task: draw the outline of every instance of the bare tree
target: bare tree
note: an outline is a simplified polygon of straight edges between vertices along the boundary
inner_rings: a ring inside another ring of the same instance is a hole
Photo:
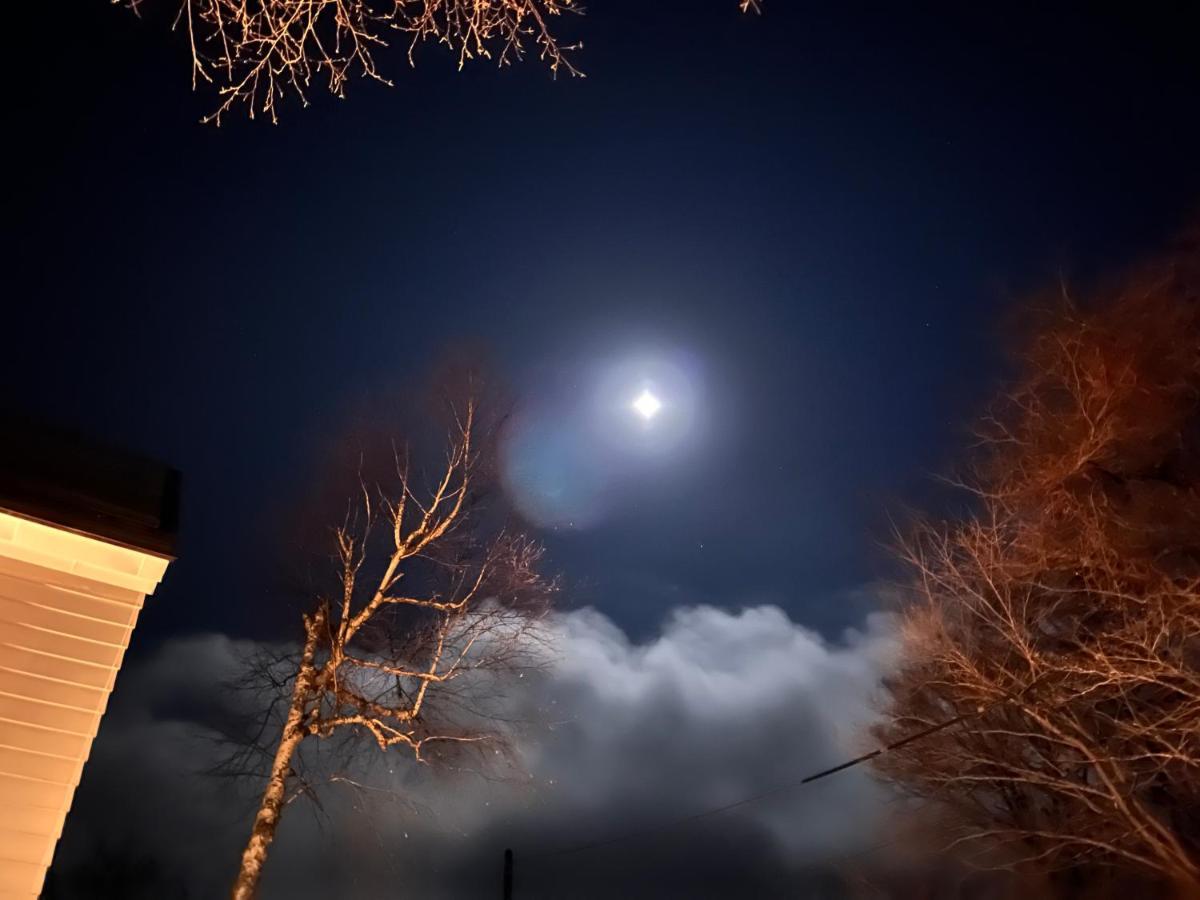
[[[445,463],[428,490],[421,490],[404,454],[396,454],[394,492],[360,482],[360,495],[335,533],[336,590],[319,597],[302,619],[303,645],[294,669],[291,695],[270,763],[268,778],[233,888],[234,900],[253,898],[284,807],[296,791],[307,787],[299,771],[299,748],[305,740],[364,738],[382,751],[401,749],[422,762],[467,749],[498,751],[504,730],[488,716],[498,677],[537,661],[538,623],[548,607],[555,586],[537,574],[540,548],[525,538],[502,529],[488,529],[477,503],[481,474],[477,405],[474,395],[453,412]],[[278,657],[269,668],[282,681]]]
[[[921,526],[902,546],[912,577],[910,602],[903,613],[903,664],[892,684],[883,740],[959,715],[971,715],[962,725],[878,759],[883,775],[942,809],[954,842],[990,864],[1036,868],[1090,889],[1121,870],[1200,892],[1200,251],[1194,234],[1168,260],[1145,269],[1083,309],[1065,295],[1041,318],[1021,358],[1022,376],[979,426],[979,453],[968,477],[956,481],[973,496],[974,516],[960,523]]]
[[[220,103],[203,121],[217,123],[236,106],[253,118],[260,112],[277,122],[278,102],[290,93],[307,106],[310,89],[320,81],[331,94],[343,98],[349,79],[360,77],[391,85],[376,65],[376,53],[389,46],[393,37],[406,48],[409,64],[415,64],[416,47],[427,41],[446,46],[456,56],[460,69],[471,59],[490,59],[504,67],[532,53],[547,64],[552,74],[583,75],[569,58],[580,42],[563,43],[555,34],[554,23],[564,15],[584,12],[578,0],[183,0],[174,24],[187,32],[191,57],[193,89],[203,82],[216,86]],[[742,12],[760,12],[760,0],[737,0]],[[113,0],[138,11],[147,0]]]

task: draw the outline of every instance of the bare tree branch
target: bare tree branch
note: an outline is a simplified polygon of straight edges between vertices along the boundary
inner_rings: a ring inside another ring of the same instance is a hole
[[[1200,278],[1200,257],[1194,238],[1166,262],[1144,270],[1085,311],[1064,292],[1025,346],[1022,378],[980,423],[975,467],[958,481],[977,502],[973,518],[944,526],[923,525],[901,542],[901,557],[913,574],[910,602],[904,612],[904,665],[889,689],[888,719],[878,732],[882,739],[965,710],[981,709],[972,726],[953,729],[879,759],[880,772],[915,795],[939,802],[955,846],[977,846],[988,862],[1071,872],[1074,879],[1111,867],[1132,868],[1200,892]]]
[[[359,499],[333,534],[336,587],[333,598],[319,597],[302,620],[304,645],[292,677],[280,676],[278,664],[271,668],[274,685],[291,682],[292,691],[271,760],[269,775],[233,891],[234,900],[253,898],[282,812],[296,791],[311,793],[307,778],[297,767],[301,742],[366,736],[381,752],[400,747],[422,763],[471,747],[500,748],[506,738],[503,724],[490,716],[495,691],[476,683],[542,664],[540,623],[556,588],[537,573],[542,549],[524,537],[504,530],[489,534],[474,515],[474,488],[480,475],[476,399],[472,396],[454,414],[444,467],[424,498],[410,477],[407,461],[397,466],[398,484],[392,492],[360,483]],[[348,739],[339,745],[351,756],[359,745]],[[256,761],[250,753],[242,757],[239,770]],[[348,784],[355,781],[339,771],[335,777]],[[393,592],[403,579],[407,587],[403,594]],[[405,515],[410,501],[419,514]],[[386,527],[375,528],[378,516]]]
[[[381,73],[375,56],[394,41],[404,48],[410,65],[415,65],[417,48],[426,41],[444,46],[455,55],[460,70],[470,60],[485,59],[504,67],[534,54],[555,77],[561,72],[581,78],[584,73],[572,62],[572,53],[582,47],[581,42],[562,42],[554,29],[564,15],[584,13],[579,0],[182,0],[174,26],[186,30],[191,60],[193,90],[202,83],[216,86],[218,105],[203,121],[219,124],[224,116],[237,108],[253,119],[260,113],[276,123],[280,102],[290,95],[307,107],[312,89],[321,88],[342,99],[351,79],[364,78],[390,86],[393,82]],[[759,0],[737,0],[741,12],[761,12]],[[138,12],[147,0],[111,0]]]

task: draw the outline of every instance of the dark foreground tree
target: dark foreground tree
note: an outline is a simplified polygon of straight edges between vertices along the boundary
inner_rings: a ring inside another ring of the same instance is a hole
[[[1099,890],[1137,872],[1160,890],[1167,884],[1200,897],[1200,253],[1194,233],[1169,257],[1080,305],[1063,295],[1039,320],[1019,359],[1020,377],[979,426],[979,455],[961,485],[972,494],[974,515],[964,522],[922,526],[903,548],[913,579],[903,620],[902,667],[890,688],[890,707],[880,735],[886,741],[965,713],[966,722],[879,758],[882,774],[940,811],[952,842],[990,864],[1040,870],[1075,890]]]
[[[538,661],[539,622],[548,608],[554,588],[536,572],[541,549],[522,536],[490,526],[477,501],[483,486],[477,403],[474,395],[452,410],[445,462],[425,490],[402,452],[396,454],[394,489],[364,483],[343,524],[333,531],[337,581],[331,592],[317,596],[302,620],[303,647],[288,676],[293,688],[271,760],[267,781],[231,895],[237,900],[253,898],[283,811],[290,798],[307,785],[299,772],[302,742],[334,740],[353,753],[400,750],[423,762],[473,750],[490,755],[501,750],[504,729],[490,716],[506,675]]]
[[[321,87],[342,98],[350,78],[365,78],[391,85],[377,66],[375,55],[395,41],[405,48],[409,64],[414,64],[417,46],[428,41],[446,46],[456,57],[460,68],[472,59],[490,59],[505,67],[531,53],[548,65],[552,74],[582,75],[569,56],[582,45],[558,39],[555,26],[562,16],[584,12],[580,0],[184,0],[174,21],[177,27],[186,30],[191,54],[193,88],[202,83],[214,85],[220,98],[217,107],[204,121],[219,124],[222,116],[237,106],[252,118],[259,112],[276,122],[278,101],[290,93],[307,105],[310,89]],[[760,12],[760,0],[736,0],[742,12]],[[115,0],[137,11],[154,0]]]

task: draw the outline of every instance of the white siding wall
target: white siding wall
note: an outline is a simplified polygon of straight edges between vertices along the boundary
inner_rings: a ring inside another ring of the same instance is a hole
[[[59,835],[145,596],[153,591],[168,564],[164,559],[16,517],[0,511],[0,900],[32,900],[39,895]]]

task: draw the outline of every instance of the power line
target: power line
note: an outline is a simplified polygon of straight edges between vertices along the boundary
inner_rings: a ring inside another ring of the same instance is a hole
[[[722,805],[608,838],[561,849],[531,855],[531,858],[545,858],[579,853],[620,843],[637,838],[657,835],[702,819],[732,810],[800,787],[869,761],[969,719],[983,714],[988,707],[983,707],[967,713],[963,713],[909,735],[892,743],[789,783]]]

